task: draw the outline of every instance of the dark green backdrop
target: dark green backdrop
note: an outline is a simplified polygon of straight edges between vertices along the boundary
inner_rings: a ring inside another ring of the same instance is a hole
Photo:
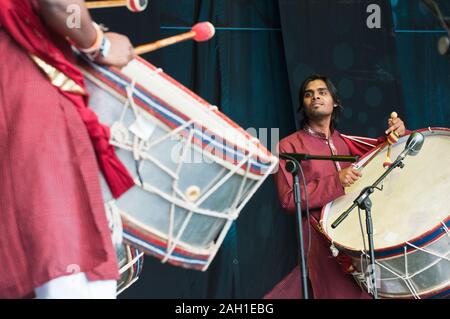
[[[416,0],[380,1],[347,0],[343,1],[223,0],[152,0],[146,13],[134,14],[118,8],[92,12],[96,20],[105,23],[113,30],[127,34],[135,45],[180,33],[199,21],[211,21],[217,28],[216,35],[211,41],[204,43],[185,42],[144,56],[148,60],[213,104],[244,128],[258,132],[260,128],[267,130],[268,136],[257,135],[265,140],[267,148],[275,150],[271,138],[283,137],[295,131],[296,123],[293,99],[297,83],[308,69],[331,75],[344,91],[347,110],[342,127],[345,133],[380,135],[386,118],[394,106],[400,110],[409,127],[414,129],[431,125],[450,126],[449,95],[449,60],[438,55],[434,47],[438,33],[396,32],[399,28],[438,28],[431,17]],[[146,257],[143,273],[139,281],[122,294],[120,298],[260,298],[291,270],[296,263],[295,218],[284,214],[276,197],[273,181],[270,176],[245,208],[230,231],[217,256],[207,272],[192,271],[163,264],[151,257]],[[369,38],[364,38],[363,30],[358,30],[355,24],[365,20],[361,8],[370,3],[380,3],[383,8],[383,19],[390,28],[379,34],[371,33]],[[321,51],[320,45],[333,48],[329,58],[323,53],[323,62],[316,57],[308,57],[308,38],[315,42],[314,54]],[[306,12],[286,11],[284,5],[296,3],[313,12],[313,16],[305,16]],[[344,54],[349,46],[353,46],[353,65],[349,65],[349,57]],[[349,20],[332,13],[351,11]],[[366,53],[380,55],[377,61],[367,59]],[[295,20],[303,29],[286,27]],[[322,22],[329,28],[322,32],[313,26],[322,27]],[[295,68],[291,61],[302,62],[302,68]],[[359,114],[366,109],[366,114]]]

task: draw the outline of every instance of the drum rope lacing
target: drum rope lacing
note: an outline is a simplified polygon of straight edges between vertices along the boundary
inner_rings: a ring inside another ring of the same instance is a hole
[[[420,270],[414,273],[410,273],[408,267],[408,250],[406,246],[403,247],[404,251],[403,256],[404,254],[405,275],[402,275],[391,269],[387,267],[383,264],[376,260],[376,264],[388,272],[392,274],[403,281],[406,285],[415,299],[420,299],[420,296],[411,279],[423,272],[431,268],[443,260],[450,261],[449,257],[434,252],[430,250],[419,247],[409,242],[405,242],[406,244],[415,249],[422,251],[439,258]],[[368,254],[363,250],[361,250],[361,269],[365,269],[363,265],[363,259],[369,258]],[[366,275],[363,273],[356,272],[353,274],[361,283],[362,279],[366,279]],[[444,221],[441,222],[442,228],[450,238],[450,232]],[[392,280],[392,278],[383,279],[382,277],[377,280],[384,281]]]
[[[245,187],[250,171],[252,157],[258,154],[256,148],[246,154],[227,174],[223,175],[226,170],[222,169],[217,177],[207,185],[199,198],[193,202],[188,200],[184,193],[179,189],[177,184],[182,165],[190,146],[193,145],[193,138],[195,131],[193,127],[195,122],[190,120],[152,142],[148,143],[135,135],[131,143],[129,131],[123,123],[127,109],[131,108],[136,119],[143,117],[134,101],[135,80],[126,88],[127,96],[120,117],[111,127],[111,144],[116,147],[132,153],[137,164],[137,172],[138,178],[133,179],[136,185],[144,190],[159,196],[171,204],[169,215],[169,221],[167,247],[162,262],[166,262],[172,255],[178,245],[185,230],[194,213],[226,220],[226,223],[214,245],[214,249],[205,267],[205,270],[214,257],[233,221],[237,219],[240,211],[247,201],[240,202],[243,191],[249,191]],[[242,173],[242,167],[247,164],[234,201],[230,209],[224,212],[217,212],[198,207],[240,170]],[[177,138],[185,129],[189,129],[189,135],[184,144],[182,155],[175,172],[146,152],[169,138]],[[171,195],[163,192],[159,189],[143,180],[139,173],[144,161],[149,161],[167,174],[173,179]],[[174,223],[175,207],[180,207],[187,211],[183,222],[177,234],[174,234]],[[208,113],[217,111],[216,106],[210,105],[207,111]],[[253,137],[249,142],[253,144],[258,143],[257,139]],[[254,185],[251,194],[256,191],[257,185]],[[212,158],[207,152],[206,156]],[[261,180],[256,184],[261,184]]]
[[[134,266],[134,265],[144,254],[141,252],[137,255],[126,264],[119,270],[119,274],[121,274],[128,270],[129,268]],[[128,255],[132,255],[128,252],[127,253],[128,257],[131,257]]]
[[[433,242],[424,244],[406,241],[398,254],[393,257],[397,259],[394,265],[389,264],[389,259],[385,262],[383,257],[375,263],[383,270],[384,278],[379,278],[383,283],[382,287],[384,291],[385,297],[406,296],[420,299],[422,297],[431,295],[441,288],[442,283],[445,282],[448,290],[448,277],[444,277],[439,283],[433,281],[433,287],[427,286],[420,280],[426,276],[432,275],[441,264],[447,265],[450,260],[450,251],[447,244],[450,237],[450,233],[449,228],[445,222],[441,220],[441,224],[439,236],[445,235],[439,238],[434,246],[435,234],[433,234]],[[363,265],[364,259],[370,259],[364,248],[361,252],[360,261],[361,268],[357,269],[363,271],[354,273],[355,279],[359,276],[357,280],[359,284],[363,283],[367,275],[364,271],[365,267]],[[420,264],[420,270],[416,263],[414,251],[427,258],[424,265]],[[427,131],[434,134],[436,133],[432,128],[428,127]],[[354,265],[358,265],[357,256]],[[331,239],[332,245],[336,243]],[[394,275],[389,277],[388,273]],[[391,291],[392,287],[397,289]],[[444,242],[437,243],[442,240]],[[444,249],[442,245],[446,245]]]
[[[410,279],[413,276],[406,275],[404,276],[389,268],[384,265],[376,260],[376,265],[402,280],[416,299],[420,299],[420,298],[415,288]],[[359,283],[364,285],[367,289],[369,288],[366,283],[368,279],[365,272],[361,273],[356,271],[353,275]],[[361,250],[361,255],[360,259],[361,263],[361,269],[366,269],[363,265],[363,260],[367,261],[370,257],[365,251]],[[407,250],[405,246],[405,250],[404,254],[406,269],[405,273],[407,274]],[[377,278],[378,282],[391,280],[393,279],[384,279],[379,276]]]
[[[142,258],[143,258],[144,254],[145,253],[141,252],[134,257],[134,258],[130,260],[132,256],[130,249],[132,248],[126,246],[125,251],[126,249],[127,260],[129,260],[129,262],[120,268],[119,273],[121,275],[126,271],[127,271],[134,266],[137,261]],[[117,291],[116,295],[120,294],[138,280],[139,278],[137,275],[136,277],[134,272],[130,272],[129,277],[128,275],[129,278],[127,281],[129,281],[127,284],[118,291]],[[134,277],[131,281],[129,279]]]

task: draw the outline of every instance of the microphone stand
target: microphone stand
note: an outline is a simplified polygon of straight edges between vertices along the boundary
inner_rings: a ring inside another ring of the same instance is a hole
[[[359,157],[351,156],[327,156],[292,153],[280,153],[280,157],[287,160],[285,167],[288,172],[292,174],[294,182],[293,185],[294,200],[296,208],[297,214],[298,239],[300,248],[300,258],[299,263],[301,268],[302,280],[302,290],[304,299],[309,299],[308,284],[308,277],[304,247],[301,201],[301,192],[298,171],[301,170],[301,160],[327,160],[343,162],[356,162]]]
[[[450,30],[449,25],[450,19],[444,16],[435,0],[421,0],[421,1],[428,9],[432,14],[440,23],[443,28],[447,33],[447,35],[441,37],[438,41],[438,52],[442,55],[446,55],[448,56],[450,48]]]
[[[370,257],[371,264],[370,275],[371,283],[370,283],[373,293],[373,299],[378,299],[378,294],[376,284],[376,277],[375,266],[376,262],[375,257],[373,239],[373,225],[371,213],[372,203],[370,196],[381,182],[397,167],[404,168],[403,158],[398,158],[372,185],[363,189],[358,197],[354,201],[352,205],[335,220],[331,226],[334,229],[346,218],[353,209],[357,206],[366,212],[366,226],[369,245]]]

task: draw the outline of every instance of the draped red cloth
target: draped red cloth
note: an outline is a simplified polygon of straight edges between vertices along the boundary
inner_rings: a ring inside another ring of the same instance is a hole
[[[7,59],[7,63],[0,63],[0,246],[0,298],[17,298],[32,297],[34,289],[53,279],[79,272],[84,272],[89,280],[115,280],[119,278],[118,263],[109,228],[100,183],[100,173],[92,143],[85,126],[72,102],[58,91],[22,48],[18,45],[0,24],[0,56]]]
[[[377,139],[368,138],[356,136],[349,136],[341,134],[341,137],[348,147],[351,154],[355,156],[361,156],[368,152],[378,145],[383,143],[387,141],[385,137],[381,137]]]
[[[52,37],[37,13],[38,6],[36,1],[22,0],[2,0],[0,8],[0,23],[7,31],[12,38],[24,49],[29,53],[34,55],[51,65],[66,75],[87,92],[83,79],[83,75],[79,69],[71,62],[71,58],[64,54],[62,50],[54,43],[50,40]],[[87,107],[88,103],[88,95],[81,95],[61,90],[59,92],[71,101],[75,106],[79,115],[86,127],[94,148],[99,166],[113,195],[116,199],[134,185],[133,179],[116,155],[114,149],[109,143],[110,134],[109,128],[100,124],[96,115],[92,110]]]

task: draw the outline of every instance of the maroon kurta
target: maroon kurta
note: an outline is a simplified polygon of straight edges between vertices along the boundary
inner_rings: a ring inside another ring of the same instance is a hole
[[[54,278],[80,271],[85,272],[90,280],[118,279],[118,266],[104,210],[99,180],[99,171],[92,145],[85,126],[73,103],[63,96],[49,81],[29,57],[0,26],[0,56],[4,59],[0,66],[0,264],[0,298],[13,298],[32,297],[35,288]]]
[[[348,167],[350,163],[337,163],[330,161],[309,160],[302,162],[302,166],[307,184],[308,200],[311,217],[311,239],[311,247],[308,257],[308,268],[313,297],[317,299],[326,298],[370,298],[367,293],[363,292],[351,275],[343,271],[329,249],[330,245],[316,227],[320,217],[321,207],[345,193],[339,179],[338,170]],[[281,140],[279,144],[279,152],[296,153],[304,153],[316,155],[351,155],[349,148],[338,131],[334,130],[327,141],[326,136],[313,132],[310,128],[305,128]],[[278,196],[283,208],[292,213],[296,212],[292,188],[293,181],[292,175],[285,170],[285,161],[280,159],[280,168],[275,176],[275,180],[278,192]],[[264,298],[301,298],[301,279],[299,266],[298,266],[270,292]],[[303,216],[305,216],[305,191],[301,181],[302,206]],[[307,247],[307,228],[306,217],[303,221],[305,242]]]

